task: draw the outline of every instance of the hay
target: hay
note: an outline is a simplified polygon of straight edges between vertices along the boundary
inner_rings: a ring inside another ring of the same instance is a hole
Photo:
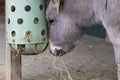
[[[38,58],[40,59],[44,59],[42,58],[51,59],[52,59],[52,65],[55,70],[56,74],[56,78],[54,75],[52,79],[52,77],[48,80],[73,80],[71,75],[69,71],[67,66],[66,66],[65,62],[62,57],[57,56],[59,57],[54,56],[50,55],[52,56],[47,55],[46,56],[42,56]],[[60,64],[58,65],[63,65],[62,68],[57,66],[58,62]],[[68,74],[67,75],[63,75],[63,71],[64,71]],[[46,49],[45,53],[49,53],[48,49],[47,51]],[[59,76],[59,74],[60,74],[60,75]]]
[[[39,57],[39,59],[44,59],[42,58],[51,59],[51,57],[52,57],[53,61],[52,60],[52,65],[55,70],[58,71],[56,74],[57,77],[55,78],[51,78],[48,80],[73,80],[71,75],[69,71],[67,66],[66,65],[62,57],[58,56],[59,57],[54,56],[48,56],[49,55],[45,56]],[[64,67],[65,68],[61,68],[57,66],[56,65],[58,61],[60,63],[61,61],[61,63]],[[67,76],[65,76],[64,77],[63,72],[64,70],[67,74]],[[16,55],[16,58],[19,54],[20,55],[19,49]],[[47,49],[46,53],[50,52],[48,51]],[[35,49],[34,51],[36,51]],[[59,74],[60,72],[60,76]],[[33,49],[34,49],[34,48],[33,47]]]

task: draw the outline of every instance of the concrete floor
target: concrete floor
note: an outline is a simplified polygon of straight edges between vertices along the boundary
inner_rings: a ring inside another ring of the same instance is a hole
[[[116,65],[114,59],[113,49],[112,45],[105,42],[104,41],[104,40],[89,36],[85,35],[82,40],[75,49],[71,52],[62,57],[73,79],[74,80],[117,80],[117,72]],[[24,56],[26,55],[22,56],[22,72],[23,80],[64,80],[60,78],[62,77],[56,75],[57,71],[59,74],[58,70],[55,70],[52,64],[54,58],[49,54],[48,49],[43,53],[38,55]],[[5,33],[4,16],[0,16],[0,80],[5,80],[5,36],[4,38]],[[63,69],[62,71],[64,76],[67,77],[67,74],[64,67],[63,66],[61,62],[60,64],[60,59],[57,59],[57,63],[56,65]],[[67,78],[66,80],[68,80]]]

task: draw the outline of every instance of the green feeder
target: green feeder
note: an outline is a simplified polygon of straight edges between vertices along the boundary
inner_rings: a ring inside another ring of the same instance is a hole
[[[23,54],[37,54],[43,52],[47,45],[48,41],[47,33],[47,29],[45,17],[45,0],[6,0],[6,34],[7,42],[12,50],[18,53]]]

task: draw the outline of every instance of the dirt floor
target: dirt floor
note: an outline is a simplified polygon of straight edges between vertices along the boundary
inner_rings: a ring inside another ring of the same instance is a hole
[[[70,53],[69,53],[62,57],[62,58],[65,63],[66,67],[67,67],[69,72],[73,79],[74,80],[117,80],[117,70],[116,65],[114,59],[113,49],[112,45],[105,42],[104,41],[104,40],[89,36],[85,35],[82,40],[74,50]],[[59,70],[56,70],[53,66],[53,64],[54,58],[49,54],[48,49],[43,53],[38,55],[24,56],[26,55],[22,56],[22,72],[23,80],[64,80],[60,74]],[[4,35],[5,31],[4,18],[3,16],[0,16],[0,80],[5,80],[5,39]],[[67,76],[68,76],[64,66],[61,62],[61,58],[59,59],[57,58],[56,66],[60,67],[63,74],[63,77],[67,78]],[[64,79],[67,80],[69,79]]]

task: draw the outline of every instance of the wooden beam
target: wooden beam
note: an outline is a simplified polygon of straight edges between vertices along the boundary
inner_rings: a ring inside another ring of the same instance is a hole
[[[17,55],[17,56],[15,55],[18,54],[9,49],[8,44],[6,44],[6,80],[22,80],[21,71],[21,55]]]

